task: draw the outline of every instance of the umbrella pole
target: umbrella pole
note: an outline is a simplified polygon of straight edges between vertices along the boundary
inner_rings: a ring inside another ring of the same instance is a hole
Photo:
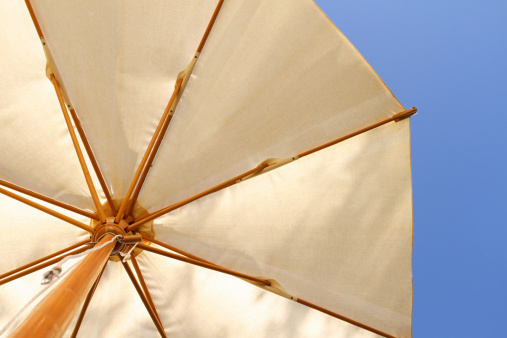
[[[27,337],[34,336],[35,332],[40,337],[45,337],[52,336],[61,337],[65,332],[72,319],[79,309],[82,302],[93,285],[115,246],[116,241],[113,241],[97,251],[91,252],[80,262],[77,265],[36,307],[31,313],[20,325],[13,333],[10,337]],[[114,236],[106,234],[97,245],[97,247],[111,240]]]

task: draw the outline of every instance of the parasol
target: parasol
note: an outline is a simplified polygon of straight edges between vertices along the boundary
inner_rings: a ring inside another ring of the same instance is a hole
[[[0,263],[0,324],[12,335],[149,336],[360,336],[411,337],[412,298],[412,222],[409,118],[417,109],[405,109],[345,37],[311,0],[144,1],[101,1],[27,0],[26,4],[4,1],[0,13],[2,76],[1,80],[0,199],[3,257]],[[47,287],[39,284],[45,270]]]

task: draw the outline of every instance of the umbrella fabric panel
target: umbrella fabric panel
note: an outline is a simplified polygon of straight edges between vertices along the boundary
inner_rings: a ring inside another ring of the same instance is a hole
[[[412,278],[411,269],[412,235],[411,177],[409,140],[409,120],[386,125],[309,156],[196,201],[156,221],[155,230],[158,239],[219,265],[254,276],[276,279],[288,293],[385,332],[401,337],[411,337]]]
[[[8,259],[4,259],[0,260],[0,275],[21,266],[66,248],[79,242],[89,238],[89,234],[85,231],[54,217],[8,197],[0,194],[0,228],[2,232],[2,239],[1,241],[2,249],[7,255]],[[89,222],[85,217],[68,212],[59,208],[55,208],[59,212],[75,219],[85,224]],[[47,203],[42,202],[43,206],[50,207]]]
[[[215,1],[103,1],[70,2],[66,1],[43,1],[31,1],[36,14],[72,104],[81,120],[82,124],[98,162],[115,197],[123,198],[173,91],[177,75],[191,60],[215,8]]]
[[[311,0],[269,0],[263,1],[231,0],[225,2],[196,65],[147,180],[140,201],[151,212],[189,197],[249,170],[268,158],[287,158],[373,124],[400,112],[404,109],[359,53]]]
[[[1,2],[0,7],[0,42],[2,46],[0,50],[0,89],[0,142],[2,146],[0,150],[0,179],[85,209],[94,209],[93,204],[64,120],[54,89],[44,73],[46,63],[43,50],[26,8],[23,2]]]
[[[144,252],[137,257],[142,271],[160,315],[168,336],[175,337],[316,337],[378,337],[376,335],[303,306],[268,292],[237,278],[180,262],[151,253]]]

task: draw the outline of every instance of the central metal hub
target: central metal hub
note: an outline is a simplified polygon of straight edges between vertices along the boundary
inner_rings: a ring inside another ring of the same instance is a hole
[[[108,217],[105,224],[101,224],[96,227],[94,232],[92,236],[92,241],[97,242],[103,237],[107,234],[115,235],[119,235],[125,238],[126,234],[124,230],[129,224],[124,220],[120,220],[119,224],[114,223],[115,217]],[[111,256],[117,255],[120,252],[125,249],[126,245],[125,243],[117,241],[117,242],[111,254]]]

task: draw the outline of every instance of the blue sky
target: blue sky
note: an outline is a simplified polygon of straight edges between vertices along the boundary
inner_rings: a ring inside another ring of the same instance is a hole
[[[504,214],[507,206],[507,185],[505,177],[507,170],[507,118],[504,101],[507,94],[507,1],[433,1],[316,0],[319,5],[363,55],[406,108],[416,106],[420,112],[411,119],[414,213],[414,298],[413,329],[414,337],[492,337],[505,336],[504,322],[507,315],[507,255],[506,251],[507,225]]]

